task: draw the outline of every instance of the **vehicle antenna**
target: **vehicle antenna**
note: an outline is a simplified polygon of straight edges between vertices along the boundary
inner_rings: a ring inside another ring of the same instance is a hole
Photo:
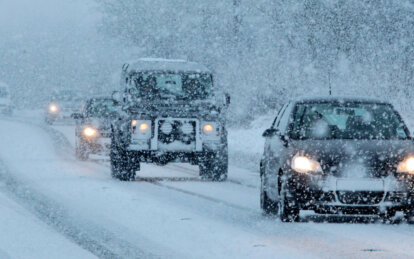
[[[332,94],[331,81],[331,75],[329,71],[328,75],[328,79],[329,89],[329,96],[333,95]]]

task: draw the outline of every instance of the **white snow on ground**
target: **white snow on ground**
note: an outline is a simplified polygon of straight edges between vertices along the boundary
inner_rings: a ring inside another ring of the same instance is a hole
[[[241,163],[230,165],[229,181],[221,183],[204,182],[199,179],[197,167],[183,164],[173,164],[163,167],[143,165],[136,182],[120,182],[111,178],[108,163],[80,162],[75,160],[72,147],[65,147],[74,143],[73,126],[47,126],[40,123],[41,116],[19,117],[11,120],[0,120],[0,135],[8,138],[0,138],[0,159],[7,167],[0,171],[0,183],[5,179],[14,184],[6,185],[4,194],[16,198],[27,211],[32,211],[33,215],[23,212],[18,214],[25,219],[36,216],[52,229],[51,236],[60,234],[81,247],[101,257],[117,257],[228,258],[333,258],[405,258],[414,257],[414,227],[406,224],[395,225],[367,224],[320,223],[314,222],[285,224],[276,219],[262,216],[259,206],[259,182],[257,169],[248,169]],[[245,149],[250,138],[237,140],[237,136],[248,136],[247,132],[230,130],[230,156],[234,156],[243,151],[254,158],[262,147],[257,144],[257,148]],[[14,251],[0,246],[3,252],[15,257]],[[10,227],[6,234],[19,238]],[[260,132],[259,126],[250,131]],[[64,135],[69,141],[61,141]]]
[[[30,213],[24,208],[1,192],[0,193],[0,258],[95,258],[95,256],[54,231],[53,229]]]

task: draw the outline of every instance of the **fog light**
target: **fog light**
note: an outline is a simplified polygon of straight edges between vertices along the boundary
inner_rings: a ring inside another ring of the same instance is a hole
[[[161,126],[160,131],[161,129],[161,132],[168,135],[169,134],[172,132],[172,127],[171,123],[167,122],[164,122]]]
[[[193,131],[193,125],[192,125],[189,123],[184,123],[181,128],[182,132],[185,134],[191,134]]]

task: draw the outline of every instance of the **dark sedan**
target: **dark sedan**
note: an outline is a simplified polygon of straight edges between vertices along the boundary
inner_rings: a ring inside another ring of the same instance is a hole
[[[75,133],[76,137],[76,157],[81,160],[87,160],[90,154],[107,155],[109,154],[111,131],[111,123],[115,113],[116,113],[116,104],[111,98],[103,97],[95,97],[86,101],[81,113],[75,113],[71,115],[76,121],[76,129]]]
[[[261,186],[261,209],[268,214],[279,214],[282,221],[289,222],[299,220],[299,210],[311,210],[320,214],[379,215],[385,222],[393,219],[397,211],[402,211],[410,224],[414,222],[413,186],[414,182],[414,142],[404,122],[391,104],[382,101],[347,98],[327,98],[325,99],[310,99],[293,101],[283,106],[270,128],[262,134],[266,139],[263,157],[260,164]]]

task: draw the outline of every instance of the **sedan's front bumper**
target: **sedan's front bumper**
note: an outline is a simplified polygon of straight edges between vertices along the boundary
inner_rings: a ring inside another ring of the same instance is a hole
[[[325,177],[319,176],[312,176],[294,173],[287,180],[287,191],[286,196],[289,202],[301,209],[314,210],[318,212],[327,213],[362,214],[369,214],[382,212],[390,209],[397,210],[404,210],[408,207],[414,207],[413,187],[413,183],[412,179],[398,179],[393,176],[380,179],[368,179],[364,178],[350,179],[337,178],[332,176]]]

